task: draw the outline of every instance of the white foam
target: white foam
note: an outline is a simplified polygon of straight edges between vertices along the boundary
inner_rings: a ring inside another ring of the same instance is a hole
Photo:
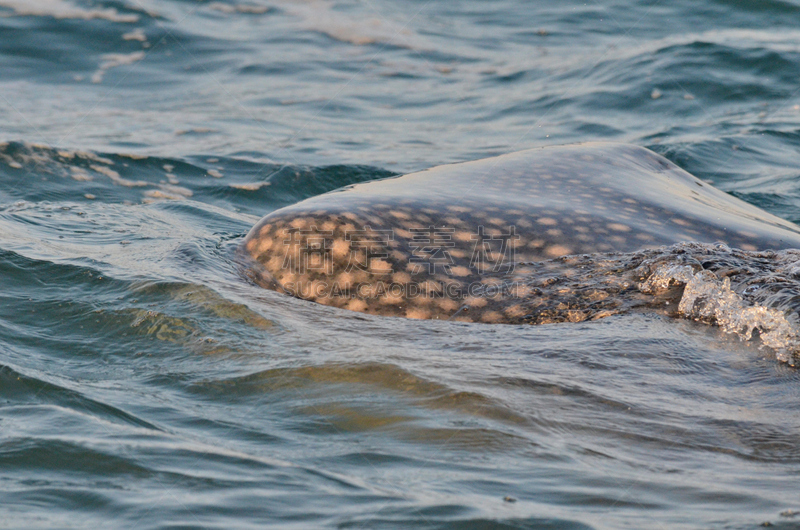
[[[732,289],[730,279],[726,277],[719,279],[715,273],[707,270],[695,270],[689,265],[663,265],[658,267],[654,273],[638,286],[642,292],[653,294],[666,289],[671,285],[684,285],[684,291],[678,306],[678,313],[682,316],[700,321],[711,322],[721,327],[725,332],[738,335],[742,340],[750,340],[755,330],[759,332],[762,344],[775,350],[776,356],[781,361],[793,364],[793,353],[800,350],[800,335],[795,315],[790,316],[784,311],[750,303]]]
[[[117,54],[115,53],[102,55],[104,62],[100,64],[98,70],[93,74],[91,79],[93,83],[98,83],[102,82],[104,75],[109,69],[117,67],[130,65],[142,60],[145,58],[145,52],[140,51],[127,54]]]
[[[139,16],[134,14],[120,14],[115,8],[89,9],[81,8],[63,0],[0,0],[0,7],[11,9],[16,16],[47,16],[59,19],[102,19],[114,22],[129,23],[134,23],[139,20]]]
[[[289,15],[299,18],[303,29],[320,33],[338,41],[358,45],[381,43],[417,50],[432,48],[422,36],[412,31],[409,26],[410,20],[403,21],[377,14],[371,17],[350,13],[345,14],[334,9],[335,4],[328,0],[275,0],[276,4]]]

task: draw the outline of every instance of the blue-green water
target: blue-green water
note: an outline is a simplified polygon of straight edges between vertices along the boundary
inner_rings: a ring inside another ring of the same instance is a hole
[[[800,221],[800,3],[793,1],[406,1],[0,0],[0,253],[0,528],[754,528],[767,521],[779,528],[797,528],[800,505],[800,374],[766,350],[698,324],[645,313],[567,325],[499,326],[382,318],[317,306],[251,286],[235,263],[234,248],[259,217],[274,209],[346,184],[530,147],[590,140],[624,141],[649,147],[719,187],[789,220]]]

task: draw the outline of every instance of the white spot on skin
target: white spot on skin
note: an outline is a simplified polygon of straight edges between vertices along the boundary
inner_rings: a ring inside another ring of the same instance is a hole
[[[408,220],[410,217],[408,214],[398,210],[393,210],[389,212],[389,214],[396,218],[404,220]]]
[[[350,242],[342,239],[337,239],[332,242],[331,248],[331,253],[334,258],[338,260],[342,260],[350,254],[350,249],[351,247]]]
[[[352,273],[344,272],[338,276],[335,281],[342,289],[347,289],[353,286],[353,280],[354,279]]]
[[[478,308],[485,307],[488,303],[486,299],[481,297],[470,297],[465,300],[465,302],[469,307],[473,307]]]
[[[349,310],[363,312],[367,309],[367,304],[363,300],[357,299],[353,299],[345,306]]]
[[[467,242],[468,242],[472,240],[474,236],[475,235],[471,233],[466,231],[459,231],[454,234],[454,238],[456,241]]]
[[[526,311],[521,306],[517,304],[507,308],[503,311],[506,315],[512,318],[519,318],[525,315]]]
[[[451,299],[442,299],[437,304],[442,310],[448,312],[457,310],[459,307],[458,303]]]
[[[420,308],[408,308],[406,312],[406,317],[412,319],[430,319],[430,312],[424,309]]]
[[[372,258],[370,262],[369,268],[371,272],[378,274],[383,274],[392,272],[392,268],[390,264],[384,260],[380,259]]]
[[[407,285],[411,283],[411,277],[408,273],[404,272],[398,272],[393,275],[392,280],[394,283],[402,285]]]
[[[570,254],[571,252],[570,248],[562,245],[553,245],[548,247],[545,251],[546,255],[552,258],[558,257]]]
[[[284,260],[283,256],[279,256],[275,255],[268,260],[265,265],[268,271],[275,273],[278,271],[280,271]]]
[[[496,311],[487,311],[481,314],[480,320],[487,323],[497,323],[503,321],[503,317],[502,314]]]
[[[451,271],[454,276],[463,277],[470,276],[471,272],[467,267],[461,266],[452,266]]]
[[[261,253],[268,251],[273,246],[274,242],[275,241],[271,238],[263,238],[258,246],[258,252]],[[256,240],[251,241],[254,242],[258,240]]]

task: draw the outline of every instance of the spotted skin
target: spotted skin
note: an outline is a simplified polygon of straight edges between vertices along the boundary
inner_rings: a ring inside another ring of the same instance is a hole
[[[612,143],[591,143],[529,150],[472,162],[441,166],[408,175],[354,185],[317,196],[270,213],[254,226],[241,245],[259,285],[323,304],[380,315],[427,319],[459,318],[487,322],[510,322],[520,318],[511,304],[500,312],[482,296],[487,286],[503,284],[525,262],[539,262],[567,255],[633,251],[686,241],[719,242],[746,250],[800,248],[800,228],[716,189],[644,147]]]

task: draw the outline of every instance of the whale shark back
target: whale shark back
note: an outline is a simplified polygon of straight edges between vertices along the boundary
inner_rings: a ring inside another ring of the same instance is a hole
[[[378,314],[424,318],[447,318],[460,309],[474,288],[500,282],[522,264],[579,254],[637,251],[687,241],[707,243],[719,242],[745,250],[800,248],[800,228],[710,186],[660,156],[644,148],[624,144],[592,143],[529,150],[472,162],[447,165],[398,177],[358,184],[320,195],[270,213],[252,228],[241,247],[255,262],[256,281],[264,286],[329,305]]]

